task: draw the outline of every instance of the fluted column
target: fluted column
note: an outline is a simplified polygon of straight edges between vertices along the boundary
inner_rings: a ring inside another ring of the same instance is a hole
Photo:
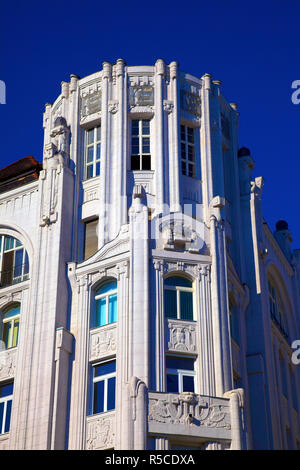
[[[163,302],[164,295],[163,290],[164,285],[163,274],[163,262],[158,260],[154,260],[155,278],[155,288],[156,306],[155,310],[156,314],[155,329],[155,369],[156,391],[165,391],[165,322]]]
[[[98,248],[100,249],[107,240],[108,242],[108,205],[110,204],[109,195],[110,169],[110,123],[108,107],[111,77],[111,64],[107,62],[103,62],[102,79],[102,91],[101,114],[101,156],[99,200],[99,214],[98,237]]]
[[[225,391],[233,389],[233,380],[231,356],[231,345],[229,321],[228,293],[227,278],[226,249],[224,226],[220,213],[221,210],[224,206],[224,199],[215,196],[211,204],[210,231],[211,252],[212,260],[211,288],[212,298],[212,313],[213,333],[215,360],[216,395],[221,397]]]
[[[198,324],[198,342],[199,348],[200,370],[199,393],[203,395],[215,396],[214,358],[213,345],[213,336],[211,314],[211,297],[210,292],[211,288],[210,275],[210,265],[201,265],[199,268],[199,273],[196,285],[197,310],[199,313],[197,320]]]
[[[176,61],[169,64],[170,74],[170,84],[171,106],[171,111],[168,118],[169,122],[169,188],[170,208],[170,212],[181,212],[181,180],[180,162],[179,139],[179,103],[178,80],[177,78],[178,74],[178,65]]]
[[[156,203],[156,214],[163,213],[164,195],[164,113],[163,104],[165,65],[163,60],[159,59],[155,65],[155,181]]]

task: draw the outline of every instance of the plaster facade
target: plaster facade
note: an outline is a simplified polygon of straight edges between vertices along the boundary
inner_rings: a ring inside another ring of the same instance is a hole
[[[38,180],[0,193],[0,235],[17,239],[27,251],[29,262],[29,276],[0,287],[1,316],[13,305],[20,306],[17,344],[0,350],[0,387],[14,382],[9,430],[0,434],[0,449],[232,449],[295,449],[300,447],[299,421],[300,367],[292,361],[292,343],[300,337],[300,250],[291,251],[291,236],[287,225],[280,224],[274,236],[265,222],[261,208],[262,178],[253,177],[254,162],[247,148],[238,150],[238,113],[236,104],[227,102],[221,92],[221,84],[206,73],[201,79],[180,71],[176,62],[166,64],[160,59],[152,66],[128,66],[120,58],[114,65],[104,62],[101,70],[83,78],[71,74],[70,82],[62,82],[60,95],[53,104],[46,104],[43,121],[44,129],[43,167]],[[86,260],[84,251],[97,244]]]

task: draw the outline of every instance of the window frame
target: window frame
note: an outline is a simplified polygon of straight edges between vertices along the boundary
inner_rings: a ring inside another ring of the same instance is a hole
[[[91,414],[94,415],[111,411],[115,411],[116,399],[116,376],[117,378],[116,371],[116,358],[110,358],[103,361],[97,362],[91,365],[92,367],[92,395],[91,410]],[[103,399],[103,411],[99,412],[95,411],[95,406],[94,402],[95,396],[95,385],[102,381],[104,382]],[[114,408],[107,410],[108,401],[108,382],[110,378],[115,378],[115,401]],[[115,364],[115,368],[114,372],[107,373],[102,375],[98,377],[95,377],[95,373],[96,367],[112,362]]]
[[[193,281],[183,276],[177,276],[173,275],[175,276],[168,276],[168,277],[164,279],[164,298],[165,296],[165,290],[176,291],[176,318],[174,317],[168,317],[165,312],[165,317],[168,318],[176,320],[187,321],[195,321],[194,295],[195,290],[193,285]],[[187,319],[181,318],[180,294],[180,293],[183,292],[188,292],[192,294],[192,319]],[[192,284],[192,287],[176,286],[169,286],[165,284],[165,281],[171,278],[181,278],[186,280]],[[164,304],[164,309],[165,307],[165,302]]]
[[[166,358],[166,390],[167,388],[167,379],[168,375],[176,375],[178,378],[178,392],[169,392],[167,389],[167,393],[183,393],[183,378],[184,376],[193,377],[194,381],[194,392],[190,392],[196,394],[197,392],[197,376],[195,368],[196,360],[196,358],[183,356],[179,356],[167,355]],[[178,359],[176,358],[181,359],[193,361],[193,363],[194,369],[192,370],[177,368],[176,369],[167,367],[167,358]]]
[[[1,312],[1,329],[0,327],[1,335],[1,340],[5,345],[5,349],[3,350],[6,350],[14,348],[18,346],[18,342],[20,327],[21,305],[17,303],[4,308]],[[19,313],[13,316],[6,319],[2,317],[12,309],[18,307],[19,309]],[[10,323],[11,323],[8,334],[8,338],[7,345],[4,339],[4,325]],[[19,322],[17,327],[16,344],[13,344],[14,340],[14,330],[16,319]]]
[[[29,279],[29,259],[27,251],[24,245],[19,239],[12,235],[5,234],[1,233],[0,236],[0,288],[7,287]],[[3,267],[6,253],[11,253],[13,257],[11,264],[11,268],[9,271],[3,269]],[[16,254],[22,251],[22,263],[16,265]],[[13,244],[12,248],[5,249],[6,241],[8,239],[13,239]],[[21,267],[21,272],[19,275],[15,275],[15,271],[17,267]],[[5,279],[6,273],[11,273],[11,278],[9,282]]]
[[[12,410],[13,394],[13,390],[12,389],[12,393],[3,397],[0,396],[0,403],[4,403],[2,419],[2,422],[0,422],[0,436],[4,434],[5,434],[9,433],[10,429],[11,415]],[[11,404],[10,414],[9,417],[8,429],[9,430],[5,431],[7,416],[7,409],[9,401]],[[14,382],[8,382],[0,385],[0,390],[4,387],[11,384],[14,390]]]
[[[182,175],[193,178],[196,178],[196,135],[195,128],[192,126],[181,122],[180,127],[180,143],[181,173]],[[188,135],[188,130],[192,130],[193,140],[192,142],[189,142]],[[189,161],[189,147],[191,147],[193,151],[193,159]],[[192,165],[193,171],[192,175],[189,174],[189,165]],[[184,147],[185,156],[183,156],[182,148]],[[182,137],[183,133],[182,130],[184,127],[184,138]],[[183,171],[183,163],[185,166],[185,171]]]
[[[94,178],[100,175],[101,171],[101,124],[96,125],[96,126],[89,128],[85,130],[85,142],[84,146],[85,160],[85,180],[89,180]],[[91,161],[88,161],[88,156],[89,148],[93,148],[93,157]],[[93,131],[93,142],[91,143],[88,142],[88,136],[90,131]],[[92,176],[88,176],[88,167],[92,167]],[[97,148],[98,144],[100,147],[99,157],[97,159]],[[99,172],[97,175],[97,165],[99,162]],[[98,137],[98,128],[99,130],[99,140]]]
[[[93,324],[92,328],[97,328],[110,324],[116,323],[117,321],[118,315],[118,284],[116,279],[112,279],[105,282],[98,287],[95,292],[94,299],[95,305],[93,317]],[[102,299],[106,297],[106,311],[105,313],[106,321],[103,325],[99,325],[95,326],[96,321],[97,301]],[[116,320],[112,322],[109,322],[109,298],[114,295],[115,295],[117,296],[117,307]],[[116,288],[102,294],[97,294],[97,292],[106,286],[113,283],[117,284],[116,285]]]
[[[131,158],[130,165],[131,171],[151,171],[151,118],[139,118],[137,119],[131,119],[131,131],[130,148],[130,152]],[[139,149],[138,153],[133,153],[133,138],[138,138],[139,144]],[[149,138],[149,152],[143,152],[143,138]],[[139,169],[133,169],[133,157],[139,157]],[[143,131],[143,122],[149,122],[149,133],[144,135]],[[150,168],[143,168],[143,157],[148,157],[150,164]],[[138,134],[133,134],[133,122],[138,122]]]

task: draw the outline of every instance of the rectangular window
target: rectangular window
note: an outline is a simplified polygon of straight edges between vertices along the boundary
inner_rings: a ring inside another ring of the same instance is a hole
[[[11,411],[12,407],[13,389],[13,383],[11,383],[0,386],[0,434],[3,434],[9,432],[10,426]]]
[[[94,219],[94,220],[86,222],[85,225],[85,238],[84,255],[84,259],[86,260],[98,251],[98,219]]]
[[[114,359],[113,361],[109,361],[93,366],[93,399],[92,414],[95,414],[108,411],[115,409],[115,398],[116,376],[116,362]]]
[[[196,388],[195,383],[195,373],[194,366],[195,360],[189,358],[168,356],[166,359],[167,388],[167,392],[172,393],[191,392],[195,393]]]
[[[185,125],[181,125],[181,164],[182,174],[191,177],[195,177],[195,142],[194,129]]]
[[[151,170],[151,162],[150,139],[150,120],[132,120],[131,133],[131,170]]]
[[[98,126],[93,128],[86,131],[85,136],[85,153],[86,173],[85,175],[86,179],[93,178],[100,175],[100,169],[101,147],[101,128],[102,127]]]

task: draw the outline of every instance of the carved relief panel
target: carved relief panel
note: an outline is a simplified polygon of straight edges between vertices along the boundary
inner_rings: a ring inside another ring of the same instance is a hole
[[[111,324],[94,329],[90,331],[90,349],[89,360],[94,361],[110,355],[116,352],[116,324]]]

